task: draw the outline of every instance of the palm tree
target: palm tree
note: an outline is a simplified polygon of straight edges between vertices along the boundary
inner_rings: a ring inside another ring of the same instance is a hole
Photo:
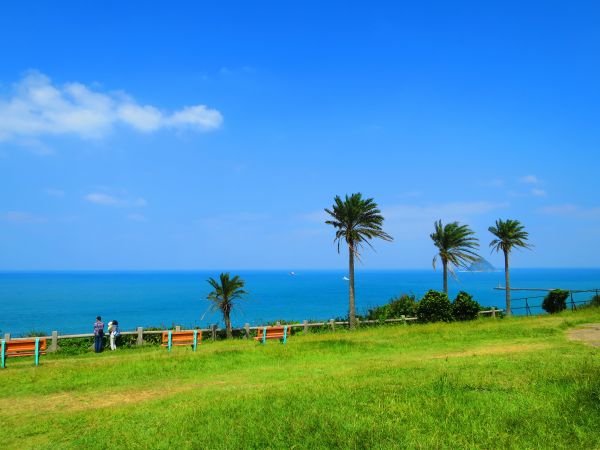
[[[207,280],[214,290],[208,294],[207,299],[212,302],[212,312],[219,310],[222,312],[223,317],[226,327],[228,339],[232,337],[232,331],[230,315],[238,300],[248,293],[242,289],[246,283],[237,275],[230,279],[230,273],[221,273],[219,281],[211,278]]]
[[[392,237],[383,231],[382,226],[384,219],[377,205],[372,198],[363,199],[361,193],[355,193],[350,196],[346,195],[344,201],[336,195],[332,209],[325,208],[325,212],[331,216],[331,220],[324,222],[333,226],[336,230],[334,242],[337,242],[338,254],[342,240],[348,245],[349,255],[349,320],[351,329],[355,328],[355,301],[354,278],[354,260],[355,256],[360,260],[359,251],[364,243],[372,247],[370,240],[374,238],[378,238],[388,241],[393,241]]]
[[[524,226],[517,220],[513,220],[509,219],[505,221],[498,219],[494,226],[487,228],[497,238],[490,242],[490,247],[498,253],[501,249],[504,253],[505,265],[505,283],[506,305],[506,314],[511,315],[511,309],[510,276],[509,269],[509,257],[510,253],[513,248],[526,248],[528,249],[532,247],[527,241],[529,236],[528,232],[524,231]]]
[[[439,220],[433,223],[435,231],[429,235],[435,246],[439,249],[439,253],[434,256],[432,264],[435,270],[438,255],[442,263],[443,269],[443,289],[446,294],[448,293],[448,270],[453,277],[455,277],[454,267],[461,267],[466,268],[468,263],[478,260],[481,257],[473,250],[479,247],[478,238],[474,237],[475,233],[466,225],[461,225],[457,222],[452,222],[443,226],[442,221]]]

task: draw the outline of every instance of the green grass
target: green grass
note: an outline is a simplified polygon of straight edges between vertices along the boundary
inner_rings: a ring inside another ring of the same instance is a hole
[[[0,447],[5,448],[112,448],[319,448],[332,447],[485,448],[600,448],[600,349],[566,340],[565,330],[582,323],[600,322],[600,309],[592,308],[578,312],[531,318],[485,319],[469,323],[393,326],[291,337],[286,346],[271,341],[265,347],[250,341],[204,342],[196,353],[181,347],[170,353],[158,348],[135,349],[70,357],[51,354],[42,358],[42,366],[34,368],[30,359],[9,359],[9,368],[0,372]]]

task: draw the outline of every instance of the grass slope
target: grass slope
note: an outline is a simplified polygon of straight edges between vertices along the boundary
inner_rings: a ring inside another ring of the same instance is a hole
[[[46,356],[39,368],[32,368],[30,359],[10,359],[9,368],[0,372],[0,445],[4,448],[109,448],[241,448],[398,447],[421,448],[600,448],[600,366],[599,349],[566,340],[565,330],[580,323],[600,322],[600,308],[553,316],[481,320],[470,323],[393,326],[292,337],[285,346],[269,341],[266,346],[243,340],[202,344],[197,353],[179,347],[169,354],[163,349],[150,348],[76,357]]]

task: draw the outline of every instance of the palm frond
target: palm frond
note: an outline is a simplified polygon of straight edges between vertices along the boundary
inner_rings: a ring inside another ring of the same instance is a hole
[[[491,241],[489,245],[492,252],[494,251],[498,252],[501,250],[506,253],[510,253],[513,248],[521,248],[530,249],[534,246],[528,242],[529,237],[529,233],[525,231],[525,227],[517,220],[506,219],[506,221],[499,219],[495,221],[495,226],[488,227],[488,231],[493,234],[496,238]]]
[[[456,278],[453,268],[467,268],[468,264],[476,260],[480,257],[476,251],[479,247],[479,243],[473,231],[465,224],[461,225],[457,222],[453,222],[443,225],[442,220],[434,221],[434,232],[429,235],[438,251],[433,261],[434,270],[437,256],[449,263],[448,269],[452,276]]]
[[[384,231],[382,227],[384,219],[373,198],[363,199],[361,193],[355,193],[342,199],[340,196],[335,196],[332,208],[325,208],[324,210],[331,218],[325,221],[326,224],[331,225],[336,229],[334,240],[337,245],[338,253],[340,250],[340,245],[343,240],[350,247],[359,261],[360,259],[360,251],[365,244],[373,248],[371,240],[378,238],[387,241],[393,241],[392,237]]]

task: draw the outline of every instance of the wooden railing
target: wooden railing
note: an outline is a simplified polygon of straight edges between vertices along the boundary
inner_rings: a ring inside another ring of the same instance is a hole
[[[94,333],[72,334],[60,334],[55,330],[48,336],[40,336],[40,338],[46,338],[50,343],[47,352],[56,352],[58,349],[58,341],[62,339],[66,339],[89,338],[94,337]],[[348,321],[334,321],[333,319],[329,321],[319,322],[310,322],[306,319],[302,323],[290,324],[286,324],[291,328],[301,328],[304,333],[308,332],[309,328],[329,326],[333,331],[337,327],[342,327],[350,325]],[[140,346],[144,344],[144,335],[161,334],[166,330],[144,330],[143,327],[137,327],[136,331],[124,331],[119,334],[128,336],[137,336],[136,345]],[[357,320],[357,325],[366,324],[395,323],[406,323],[416,321],[417,317],[410,317],[402,316],[401,318],[380,320]],[[256,326],[251,326],[248,322],[241,328],[234,328],[233,331],[243,333],[245,338],[249,338],[251,330],[256,330],[260,328],[264,328],[264,325]],[[210,333],[211,340],[216,340],[218,332],[225,330],[213,324],[210,328],[202,328],[197,330],[203,333]],[[480,316],[489,314],[492,318],[504,310],[493,308],[491,310],[479,311]],[[11,340],[10,332],[4,335],[4,340]],[[176,326],[174,331],[181,331],[181,326]],[[26,338],[13,338],[13,340],[24,339],[32,339],[28,337]]]

